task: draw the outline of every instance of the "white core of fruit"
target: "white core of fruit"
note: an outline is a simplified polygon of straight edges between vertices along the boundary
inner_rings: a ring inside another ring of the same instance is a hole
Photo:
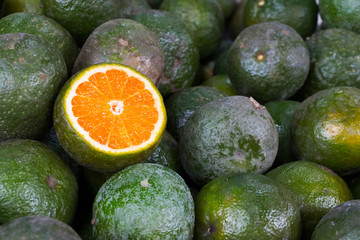
[[[115,115],[120,115],[123,111],[123,107],[124,105],[122,101],[115,100],[111,100],[113,101],[109,101],[111,102],[109,103],[112,111]]]

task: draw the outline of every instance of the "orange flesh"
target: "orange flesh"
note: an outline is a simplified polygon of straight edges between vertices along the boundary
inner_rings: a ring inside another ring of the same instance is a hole
[[[154,105],[155,101],[150,91],[146,90],[144,83],[134,77],[128,76],[126,72],[122,70],[109,70],[105,73],[95,73],[86,81],[82,83],[77,87],[75,97],[71,100],[73,113],[77,120],[78,124],[87,132],[91,138],[102,145],[106,145],[113,149],[121,149],[133,146],[139,145],[149,139],[158,119],[158,112]]]

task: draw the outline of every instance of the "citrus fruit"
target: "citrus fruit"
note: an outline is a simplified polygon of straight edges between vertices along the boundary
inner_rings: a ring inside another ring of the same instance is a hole
[[[218,98],[225,97],[226,94],[216,89],[210,87],[204,86],[196,86],[194,87],[186,88],[182,90],[171,95],[165,102],[166,109],[168,118],[167,128],[169,132],[174,138],[178,140],[183,127],[190,116],[203,105],[213,100]]]
[[[181,175],[183,172],[183,170],[179,155],[179,149],[178,142],[171,135],[168,131],[164,131],[159,145],[155,151],[153,153],[145,162],[151,163],[155,163],[168,167],[176,172]]]
[[[223,175],[212,180],[201,189],[195,201],[195,212],[196,216],[195,229],[195,239],[249,239],[266,240],[270,239],[274,240],[279,239],[300,239],[301,231],[301,219],[298,207],[289,192],[280,184],[268,177],[254,173],[238,173],[240,174]]]
[[[360,224],[359,220],[360,216],[360,200],[351,200],[336,206],[327,213],[320,221],[317,225],[312,235],[311,240],[324,240],[353,239],[360,239]]]
[[[189,189],[182,178],[176,173],[170,169],[161,165],[149,163],[140,163],[128,167],[120,171],[110,178],[100,189],[95,199],[93,207],[93,219],[92,219],[94,234],[97,239],[192,239],[195,218],[194,211],[194,203]]]
[[[356,0],[319,0],[319,8],[321,17],[326,25],[330,28],[342,28],[350,30],[356,32],[360,34],[360,28],[359,24],[360,18],[360,2]]]
[[[52,239],[63,240],[81,240],[78,234],[71,227],[64,223],[56,219],[45,216],[29,215],[31,216],[26,216],[15,219],[8,223],[1,226],[0,229],[0,239],[23,240],[48,240]]]
[[[95,1],[91,0],[74,0],[70,1],[66,0],[41,0],[41,2],[43,7],[44,15],[54,19],[70,32],[80,47],[82,45],[93,30],[101,24],[109,20],[119,18],[121,11],[121,1],[115,0],[99,0]]]
[[[244,18],[244,14],[245,7],[247,0],[240,0],[235,9],[233,14],[230,19],[228,25],[228,29],[230,36],[232,39],[236,39],[236,38],[241,31],[245,28],[246,28]]]
[[[286,163],[272,170],[266,174],[269,177],[280,182],[291,192],[297,203],[300,209],[302,222],[303,236],[306,240],[309,238],[319,220],[332,208],[341,203],[352,199],[351,193],[345,181],[329,169],[321,165],[312,162],[304,161],[296,161],[294,162]]]
[[[352,176],[347,182],[348,185],[352,193],[354,199],[360,199],[360,176],[359,174],[355,174],[355,176]]]
[[[298,159],[316,162],[342,174],[348,171],[355,170],[360,168],[360,138],[359,134],[360,128],[359,124],[360,114],[360,89],[352,87],[335,87],[329,89],[323,90],[316,93],[301,103],[294,114],[291,125],[291,130],[292,142],[294,146],[295,155]]]
[[[21,216],[32,215],[39,215],[52,217],[71,225],[77,207],[78,187],[75,177],[67,165],[62,161],[60,157],[44,144],[34,140],[15,139],[6,141],[0,142],[0,189],[2,189],[0,196],[0,223],[6,223]]]
[[[41,37],[47,41],[56,48],[60,50],[65,61],[67,66],[68,72],[71,72],[74,63],[79,51],[76,43],[70,33],[58,23],[54,20],[42,15],[31,13],[21,12],[23,13],[16,13],[12,14],[0,19],[0,34],[11,33],[27,33],[36,35]]]
[[[34,35],[23,33],[9,33],[0,35],[0,110],[0,141],[15,138],[24,138],[39,139],[50,126],[53,104],[59,89],[63,83],[67,78],[67,71],[65,62],[59,51],[43,39]]]
[[[220,175],[232,173],[247,172],[252,172],[263,173],[271,167],[275,159],[278,148],[278,133],[274,122],[267,110],[252,98],[241,96],[231,96],[216,99],[204,105],[190,116],[183,128],[180,137],[179,147],[180,149],[180,157],[185,171],[195,183],[201,186]]]
[[[282,23],[287,25],[291,27],[295,30],[304,38],[311,35],[315,31],[317,24],[317,20],[318,8],[315,0],[256,0],[252,1],[247,1],[245,5],[244,14],[244,22],[245,27],[264,22],[269,22],[274,21]]]
[[[251,96],[263,103],[275,100],[283,100],[288,98],[295,94],[303,85],[309,72],[310,62],[309,53],[301,36],[289,26],[276,22],[265,22],[250,26],[243,30],[234,41],[228,52],[228,56],[227,73],[236,90],[239,95]]]
[[[3,17],[10,14],[17,12],[26,12],[39,14],[43,14],[43,12],[41,4],[41,0],[2,0],[4,1],[0,1],[1,5],[1,16]]]
[[[236,95],[236,92],[228,76],[229,75],[223,74],[219,75],[216,75],[204,81],[201,85],[215,88],[225,93],[226,95],[231,96]]]
[[[217,0],[217,1],[219,4],[222,10],[223,15],[225,19],[229,18],[233,12],[234,8],[235,8],[235,4],[236,4],[234,0]]]
[[[335,28],[318,31],[305,41],[310,54],[311,64],[309,75],[303,87],[300,91],[300,95],[305,99],[318,91],[329,88],[339,86],[345,86],[360,87],[360,35],[345,29],[337,29]]]
[[[103,184],[113,175],[115,174],[111,173],[104,173],[95,171],[88,168],[84,168],[83,174],[83,178],[85,182],[87,188],[93,196],[94,197],[97,193]]]
[[[216,50],[222,39],[224,30],[224,19],[221,8],[217,0],[164,0],[159,9],[169,11],[183,21],[187,27],[187,29],[191,35],[199,50],[200,56],[203,59],[207,57]]]
[[[184,23],[169,12],[158,10],[152,10],[144,13],[132,16],[132,19],[143,24],[157,35],[165,55],[165,66],[162,74],[156,85],[162,95],[167,96],[172,93],[191,86],[194,80],[195,74],[199,64],[199,55],[198,50],[191,36],[187,31]]]
[[[296,101],[290,100],[280,100],[276,101],[272,101],[265,104],[264,105],[272,117],[275,122],[279,136],[279,147],[277,155],[274,163],[272,167],[278,166],[288,162],[295,161],[295,159],[292,153],[292,148],[290,131],[291,121],[295,111],[300,104],[301,103]]]
[[[62,88],[55,103],[54,112],[54,125],[61,144],[71,157],[81,165],[103,172],[115,172],[131,164],[145,161],[156,149],[166,125],[166,112],[161,95],[150,80],[133,69],[123,65],[117,64],[104,63],[91,66],[75,74]]]
[[[76,60],[73,71],[73,74],[85,68],[95,64],[107,62],[123,64],[135,69],[149,78],[155,83],[157,82],[164,68],[165,56],[157,36],[142,24],[130,19],[113,19],[102,24],[93,31],[83,46]]]
[[[216,59],[213,71],[213,75],[218,75],[227,74],[227,69],[226,71],[227,65],[227,63],[228,51],[230,47],[229,45],[229,48],[225,49]]]

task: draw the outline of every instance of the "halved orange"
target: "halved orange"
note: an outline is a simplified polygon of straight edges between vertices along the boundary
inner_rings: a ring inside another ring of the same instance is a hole
[[[157,147],[166,125],[166,112],[162,97],[154,84],[146,77],[135,70],[124,65],[107,63],[90,66],[82,70],[72,77],[62,88],[55,103],[54,112],[54,126],[62,146],[78,163],[97,171],[108,172],[115,172],[129,165],[145,161]]]

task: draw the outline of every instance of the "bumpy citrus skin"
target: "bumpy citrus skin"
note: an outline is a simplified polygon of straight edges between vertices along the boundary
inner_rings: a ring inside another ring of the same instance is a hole
[[[195,217],[194,203],[189,189],[182,178],[172,170],[161,165],[148,163],[140,163],[128,167],[117,173],[108,180],[100,189],[95,199],[93,207],[93,228],[96,239],[174,239],[192,239]]]
[[[156,85],[163,96],[166,96],[172,93],[192,85],[199,63],[199,53],[194,41],[186,29],[186,25],[179,19],[169,12],[157,10],[151,10],[153,11],[148,11],[142,14],[138,14],[132,17],[135,21],[142,23],[157,35],[160,43],[164,51],[165,57],[165,68],[159,80]]]
[[[224,30],[224,19],[221,8],[216,0],[164,0],[160,6],[160,10],[170,11],[173,14],[179,17],[185,24],[195,43],[196,43],[199,50],[200,56],[203,59],[207,57],[213,53],[221,42]]]
[[[336,172],[344,173],[351,170],[357,170],[360,166],[360,139],[359,134],[360,128],[359,124],[360,114],[360,89],[352,87],[336,87],[324,90],[316,93],[301,103],[294,114],[291,125],[291,136],[294,148],[295,155],[297,159],[311,161],[328,167]]]
[[[91,0],[77,0],[73,1],[59,0],[41,0],[42,5],[43,7],[44,15],[52,18],[68,30],[77,42],[80,47],[83,44],[92,31],[101,24],[111,19],[115,19],[120,17],[121,2],[116,0],[99,0],[95,1]]]
[[[359,220],[360,212],[360,200],[351,200],[336,206],[327,213],[320,221],[316,227],[312,235],[311,240],[325,240],[348,239],[360,239],[360,224]]]
[[[274,100],[283,100],[292,96],[301,88],[305,81],[310,67],[310,56],[308,51],[302,38],[295,30],[288,26],[277,22],[266,22],[250,26],[242,31],[235,40],[229,50],[228,57],[227,73],[236,90],[239,95],[251,96],[263,103]]]
[[[235,90],[229,78],[226,74],[222,74],[220,75],[216,75],[204,81],[201,85],[203,86],[207,86],[215,88],[225,93],[226,95],[231,96],[237,95]]]
[[[207,103],[218,98],[226,97],[226,94],[216,89],[210,87],[204,86],[196,86],[194,87],[186,88],[170,96],[165,102],[168,120],[167,127],[168,130],[174,138],[178,140],[180,138],[180,134],[186,122],[192,114],[202,106]]]
[[[300,209],[302,222],[303,236],[307,239],[309,238],[319,220],[332,208],[339,204],[352,199],[352,195],[345,181],[329,169],[325,167],[312,162],[304,161],[297,161],[281,165],[266,174],[269,177],[280,182],[291,192],[297,203]]]
[[[9,239],[16,240],[14,239],[31,240],[48,240],[52,239],[63,240],[81,240],[78,234],[68,225],[56,219],[48,217],[32,215],[33,216],[26,216],[15,219],[9,223],[5,224],[0,227],[0,239]]]
[[[87,68],[75,74],[71,79],[68,80],[60,91],[54,105],[54,115],[53,113],[54,126],[61,144],[67,153],[76,161],[81,165],[96,171],[107,173],[113,173],[128,166],[136,163],[143,162],[154,152],[160,142],[162,132],[165,130],[166,124],[166,115],[163,123],[155,140],[144,148],[133,151],[129,151],[124,153],[114,153],[102,151],[95,148],[82,138],[82,136],[73,128],[65,111],[65,105],[66,95],[72,85],[77,79],[79,77],[89,69]],[[92,65],[91,68],[95,68],[103,64]],[[165,107],[163,107],[161,111],[166,112]],[[162,100],[160,93],[158,93],[161,100]]]
[[[5,141],[0,144],[0,187],[2,190],[0,196],[0,222],[5,223],[11,220],[22,216],[31,215],[39,215],[53,217],[70,225],[76,213],[78,192],[78,186],[75,177],[67,165],[62,161],[58,155],[45,145],[35,140],[25,140],[17,139]]]
[[[50,18],[40,15],[32,13],[15,13],[1,19],[0,20],[0,34],[11,33],[13,32],[34,34],[43,38],[46,40],[56,48],[59,49],[63,56],[67,66],[68,72],[71,72],[74,63],[79,51],[76,43],[73,38],[67,30],[54,20]]]
[[[257,239],[261,240],[276,239],[300,239],[301,231],[301,219],[298,207],[290,194],[282,185],[263,175],[254,173],[241,173],[237,174],[226,175],[215,178],[201,189],[195,201],[196,218],[195,229],[195,239]]]
[[[291,121],[295,111],[300,104],[300,102],[289,100],[281,100],[277,101],[273,101],[269,102],[264,105],[272,117],[275,122],[278,131],[279,137],[279,147],[277,155],[274,163],[272,167],[278,166],[288,162],[294,161],[296,160],[292,153],[292,148],[290,131]]]
[[[38,139],[51,125],[52,108],[60,86],[67,78],[67,71],[65,62],[59,51],[43,39],[34,35],[23,33],[9,33],[0,36],[0,70],[1,74],[0,83],[0,141],[15,138],[25,138]]]
[[[117,63],[126,65],[135,69],[149,78],[155,83],[157,82],[164,68],[165,62],[165,56],[157,36],[142,24],[130,19],[113,19],[101,25],[93,31],[84,44],[76,60],[73,71],[73,74],[89,66],[100,63]]]
[[[180,151],[180,156],[184,169],[195,183],[199,185],[204,185],[212,179],[220,175],[232,173],[247,172],[255,172],[262,173],[268,170],[273,164],[278,148],[278,133],[274,122],[267,110],[262,106],[253,100],[243,96],[231,96],[222,98],[216,99],[209,103],[204,105],[191,116],[186,123],[181,133],[179,145]]]
[[[360,2],[355,0],[319,0],[319,6],[320,14],[326,26],[333,28],[342,28],[347,29],[360,34],[360,28],[359,24],[360,18]]]
[[[310,54],[311,68],[307,79],[299,94],[304,98],[304,99],[321,90],[338,86],[345,86],[360,87],[360,35],[345,29],[335,28],[318,31],[305,41]]]
[[[292,0],[257,0],[255,1],[247,1],[244,12],[245,12],[244,16],[245,26],[250,26],[262,22],[266,22],[275,21],[280,22],[289,26],[296,30],[303,38],[310,36],[314,32],[317,25],[317,17],[318,9],[316,1]]]

